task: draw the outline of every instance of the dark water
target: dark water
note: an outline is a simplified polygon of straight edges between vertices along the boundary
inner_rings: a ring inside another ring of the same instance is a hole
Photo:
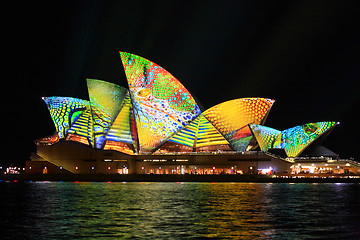
[[[228,239],[360,239],[360,184],[320,184],[298,183],[294,184],[280,183],[273,184],[229,183],[78,183],[56,182],[0,182],[0,204],[1,212],[0,225],[2,230],[0,234],[2,239],[164,239],[190,239],[195,238]]]

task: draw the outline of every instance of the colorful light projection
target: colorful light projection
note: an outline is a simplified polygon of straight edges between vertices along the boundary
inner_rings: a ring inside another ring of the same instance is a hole
[[[220,145],[224,144],[226,145],[230,143],[219,133],[219,132],[205,117],[204,115],[200,115],[199,120],[199,125],[197,134],[196,143],[195,147],[197,148],[209,146]]]
[[[288,157],[296,157],[300,155],[310,144],[320,136],[334,127],[338,124],[335,122],[317,122],[313,123],[310,123],[298,126],[281,131],[271,128],[263,126],[250,124],[250,126],[257,140],[262,151],[266,151],[270,148],[284,148],[286,152]]]
[[[126,143],[133,144],[133,140],[131,130],[131,124],[130,126],[131,118],[131,113],[132,107],[131,100],[129,92],[128,91],[123,101],[124,105],[121,110],[119,114],[117,116],[106,136],[106,139],[111,141],[122,142]]]
[[[295,157],[299,155],[307,147],[315,140],[320,136],[338,124],[335,122],[316,122],[314,123],[310,123],[295,127],[287,129],[282,132],[282,140],[285,146],[286,153],[290,157]]]
[[[173,135],[186,125],[197,117],[201,112],[196,102],[188,91],[177,79],[164,69],[158,65],[144,58],[130,53],[120,52],[121,57],[128,83],[135,115],[140,152],[153,152]]]
[[[253,124],[249,124],[250,128],[258,143],[262,151],[268,151],[268,149],[275,148],[283,148],[282,140],[281,135],[281,131],[268,127],[260,125]]]
[[[80,142],[85,144],[89,144],[93,147],[95,147],[94,133],[93,128],[93,120],[91,112],[91,108],[89,106],[89,108],[85,110],[77,120],[78,121],[74,122],[70,129],[69,129],[67,138],[65,139],[68,141],[75,141]]]
[[[260,98],[241,98],[239,99],[231,100],[217,105],[207,110],[203,114],[207,119],[225,138],[233,149],[237,151],[245,151],[249,144],[252,138],[252,134],[248,126],[249,123],[258,124],[262,124],[265,120],[269,110],[274,102],[272,99]]]
[[[200,116],[186,126],[177,133],[170,138],[169,141],[172,142],[184,145],[190,147],[194,147],[195,143],[195,140],[197,136],[198,132],[199,124]]]
[[[67,140],[76,141],[96,147],[115,150],[131,154],[152,152],[168,140],[172,142],[172,147],[185,150],[206,148],[218,145],[229,145],[237,151],[245,151],[253,135],[255,136],[262,150],[266,151],[271,148],[284,148],[289,157],[296,157],[309,145],[321,135],[333,128],[338,123],[332,122],[324,122],[310,123],[280,131],[259,125],[263,124],[272,105],[275,100],[262,98],[244,98],[228,101],[217,105],[209,109],[202,114],[194,99],[181,83],[168,72],[156,64],[141,57],[128,53],[120,52],[121,57],[129,85],[130,91],[115,84],[93,79],[87,79],[90,101],[67,97],[53,97],[43,98],[46,103],[58,133],[51,137],[40,139],[37,143],[46,144],[53,144],[63,137]]]
[[[109,130],[115,119],[124,105],[124,99],[128,91],[128,90],[115,84],[99,80],[93,79],[87,79],[87,83],[91,109],[93,120],[93,124],[95,143],[96,148],[100,149],[103,147],[106,136]]]
[[[75,141],[90,145],[97,148],[102,148],[105,140],[116,142],[133,143],[130,129],[131,115],[131,100],[128,90],[117,85],[99,80],[87,79],[90,102],[88,101],[74,98],[54,97],[43,98],[48,106],[51,115],[54,121],[59,137],[64,138],[69,141]],[[128,152],[130,150],[124,149]]]
[[[193,148],[197,148],[207,146],[211,146],[225,144],[229,144],[227,140],[223,137],[209,121],[201,114],[193,121],[173,136],[173,137],[168,140],[172,142],[185,145]]]
[[[71,126],[88,107],[89,109],[89,102],[81,99],[68,97],[43,97],[43,99],[47,105],[49,111],[52,119],[54,123],[58,134],[60,139],[65,138],[66,135]]]

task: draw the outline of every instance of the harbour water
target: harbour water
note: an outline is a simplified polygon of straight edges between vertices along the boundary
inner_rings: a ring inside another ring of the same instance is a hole
[[[360,239],[360,183],[196,183],[169,183],[69,182],[4,182],[0,183],[0,203],[1,213],[0,222],[2,239]]]

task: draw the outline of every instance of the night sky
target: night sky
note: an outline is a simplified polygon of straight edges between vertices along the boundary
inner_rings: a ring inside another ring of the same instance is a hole
[[[3,96],[9,91],[12,97],[3,101],[6,113],[3,136],[7,143],[6,149],[13,149],[14,144],[19,148],[2,157],[1,162],[23,163],[35,149],[33,140],[53,133],[55,129],[42,96],[66,96],[87,99],[86,78],[100,79],[128,87],[118,51],[124,51],[140,55],[162,66],[180,80],[205,109],[228,100],[244,97],[265,97],[276,99],[265,125],[281,130],[297,125],[318,121],[338,121],[342,124],[336,127],[323,144],[343,157],[353,157],[360,161],[360,149],[358,145],[358,114],[360,99],[360,52],[359,1],[239,1],[89,1],[62,2],[18,3],[6,8],[12,17],[3,21],[9,42],[5,48],[12,55],[7,59],[11,66],[11,78],[6,80],[12,89],[3,88]]]

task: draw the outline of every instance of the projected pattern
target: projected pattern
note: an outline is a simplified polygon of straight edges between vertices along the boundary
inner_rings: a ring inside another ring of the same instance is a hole
[[[295,157],[299,155],[306,147],[321,135],[336,125],[336,122],[316,122],[314,123],[310,123],[295,127],[287,129],[282,132],[282,139],[285,146],[286,153],[290,157]]]
[[[57,131],[55,135],[37,140],[37,144],[54,144],[62,138],[73,141],[89,144],[93,147],[115,150],[130,154],[154,151],[167,140],[174,143],[171,147],[184,145],[180,150],[188,150],[192,148],[201,151],[202,147],[218,145],[229,145],[237,151],[246,151],[253,134],[258,142],[261,150],[266,151],[271,148],[284,148],[289,157],[296,157],[308,146],[321,135],[333,128],[338,123],[332,122],[324,122],[310,123],[280,131],[259,125],[263,124],[274,100],[262,98],[245,98],[228,101],[217,105],[200,114],[200,110],[195,101],[182,84],[169,73],[158,65],[136,55],[120,52],[121,57],[129,85],[130,91],[117,85],[99,80],[87,79],[90,101],[67,97],[51,97],[43,98],[49,110]]]
[[[67,133],[70,134],[66,139],[66,140],[73,141],[77,141],[85,144],[89,144],[93,147],[95,147],[94,135],[93,128],[93,120],[90,107],[86,109],[72,126]],[[80,136],[80,138],[76,137],[73,137],[73,135]],[[87,142],[83,139],[87,139],[88,142]]]
[[[199,119],[199,124],[197,136],[196,141],[196,148],[208,146],[218,145],[225,144],[229,144],[229,143],[218,131],[204,116],[205,115],[200,115]]]
[[[198,131],[200,119],[201,114],[200,116],[190,123],[185,127],[178,132],[169,139],[170,142],[174,142],[176,143],[185,145],[190,147],[194,147],[195,141]]]
[[[270,108],[275,101],[271,99],[259,98],[241,98],[239,99],[231,100],[217,105],[205,111],[203,114],[225,138],[233,149],[237,151],[245,151],[252,137],[252,134],[248,126],[249,123],[259,124],[263,122]]]
[[[127,93],[124,100],[124,105],[112,125],[107,135],[106,134],[106,139],[108,140],[120,142],[131,143],[132,145],[133,141],[131,131],[130,121],[131,113],[131,101],[130,96],[128,91]]]
[[[201,114],[193,121],[172,137],[169,141],[185,145],[191,147],[196,148],[200,147],[217,145],[224,144],[229,144],[227,140],[223,137],[209,121]]]
[[[95,143],[96,148],[102,148],[103,144],[106,139],[106,135],[115,119],[119,113],[124,104],[123,101],[127,93],[127,89],[111,83],[99,80],[91,79],[87,79],[87,83],[93,120],[93,127],[94,131]]]
[[[60,139],[65,137],[67,132],[70,128],[72,124],[76,121],[83,111],[89,107],[89,103],[88,101],[75,98],[67,97],[44,97],[43,99],[47,105],[52,119],[55,125],[58,134]]]
[[[282,140],[281,135],[281,131],[268,127],[260,125],[252,124],[250,124],[250,129],[251,127],[252,132],[256,139],[262,151],[266,151],[271,148],[283,148]]]
[[[130,53],[120,52],[120,54],[126,75],[133,104],[136,121],[139,144],[141,152],[152,152],[182,128],[197,117],[200,113],[200,109],[191,95],[181,83],[167,71],[158,65],[146,59]]]
[[[271,128],[263,126],[251,124],[250,126],[262,151],[266,151],[270,148],[284,148],[286,152],[288,157],[296,157],[300,155],[303,150],[307,147],[315,140],[320,136],[333,127],[338,123],[334,122],[316,122],[314,123],[310,123],[298,126],[281,131]]]

